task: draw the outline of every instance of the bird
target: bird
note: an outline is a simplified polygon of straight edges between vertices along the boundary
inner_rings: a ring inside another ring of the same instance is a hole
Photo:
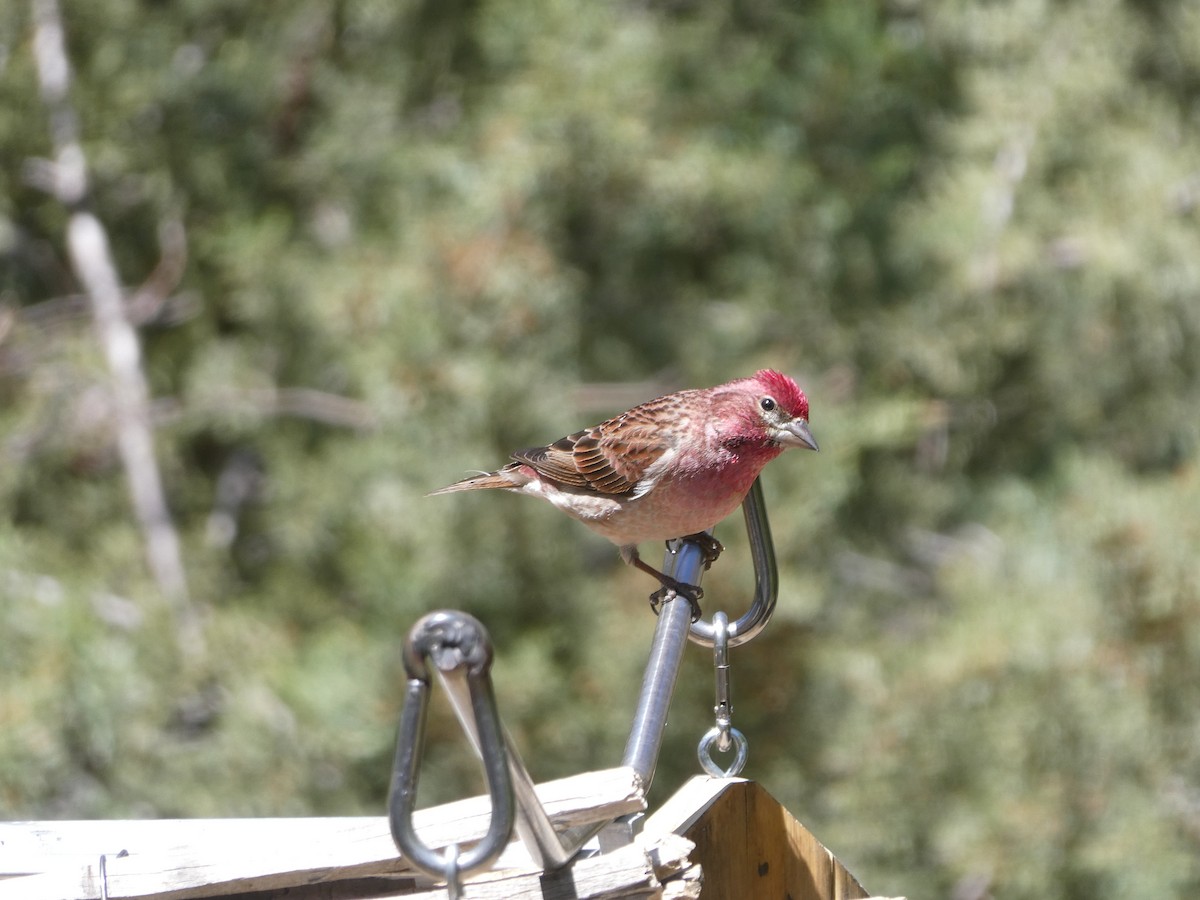
[[[638,544],[684,538],[699,544],[708,568],[724,548],[707,532],[739,506],[765,465],[789,448],[820,450],[809,424],[808,397],[791,377],[771,369],[761,369],[752,376],[708,388],[684,390],[650,400],[594,426],[577,431],[549,444],[513,452],[512,461],[495,471],[478,473],[431,492],[430,496],[477,490],[498,489],[542,498],[615,544],[625,562],[656,578],[661,586],[650,598],[656,613],[671,592],[690,601],[694,621],[699,617],[702,591],[697,585],[684,584],[645,563],[639,556]]]

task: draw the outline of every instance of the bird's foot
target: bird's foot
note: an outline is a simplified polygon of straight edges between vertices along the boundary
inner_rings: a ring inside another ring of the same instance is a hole
[[[650,595],[650,605],[655,615],[659,615],[663,604],[678,597],[687,600],[691,608],[691,621],[696,622],[701,618],[702,612],[699,602],[704,594],[703,589],[696,585],[685,584],[663,575],[663,586]]]
[[[702,551],[706,571],[717,560],[724,549],[723,544],[708,532],[700,532],[684,536],[681,540],[693,543]]]

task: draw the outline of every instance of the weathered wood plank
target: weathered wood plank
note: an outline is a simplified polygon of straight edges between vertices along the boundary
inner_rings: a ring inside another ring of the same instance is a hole
[[[0,823],[0,875],[27,875],[0,882],[0,900],[83,900],[100,897],[99,856],[106,853],[107,885],[109,898],[162,897],[174,900],[303,886],[337,880],[412,874],[411,868],[397,855],[386,818],[196,820]],[[633,770],[625,767],[574,776],[537,786],[538,797],[558,828],[606,821],[646,807],[639,779]],[[490,807],[487,797],[477,797],[417,812],[415,822],[423,841],[434,847],[479,840],[487,829]],[[507,849],[500,862],[529,862],[518,844]]]
[[[586,856],[559,872],[545,873],[534,867],[527,857],[523,867],[494,869],[469,880],[467,889],[470,900],[635,900],[668,896],[675,900],[687,900],[699,895],[689,887],[696,884],[694,866],[675,873],[671,877],[678,883],[667,896],[656,872],[655,857],[675,859],[681,849],[692,846],[690,842],[678,838],[685,843],[671,845],[661,854],[659,846],[648,848],[636,844],[601,855]],[[298,895],[315,897],[368,896],[376,900],[444,900],[448,894],[442,886],[397,886],[389,893],[373,883],[365,894],[338,893],[338,883],[281,889],[290,900]],[[315,888],[328,888],[330,893],[310,893]]]

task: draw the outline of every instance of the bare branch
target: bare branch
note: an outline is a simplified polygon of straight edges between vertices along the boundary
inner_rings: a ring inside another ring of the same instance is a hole
[[[188,592],[179,539],[168,509],[154,448],[149,409],[149,392],[142,367],[141,348],[137,334],[127,318],[123,292],[104,227],[87,207],[88,191],[86,160],[79,140],[77,119],[69,103],[70,70],[57,0],[32,0],[35,52],[43,100],[48,110],[55,153],[52,179],[55,197],[72,212],[67,225],[67,244],[72,267],[88,296],[97,332],[110,372],[118,450],[125,470],[135,514],[143,534],[150,571],[174,612],[181,651],[193,658],[203,651],[202,635]]]

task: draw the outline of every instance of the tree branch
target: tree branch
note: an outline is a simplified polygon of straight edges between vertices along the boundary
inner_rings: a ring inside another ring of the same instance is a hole
[[[32,0],[35,54],[43,102],[48,110],[55,157],[51,181],[54,195],[70,212],[66,237],[71,266],[88,296],[98,337],[109,367],[118,448],[129,486],[133,508],[144,539],[148,565],[174,616],[181,650],[191,658],[203,652],[203,640],[195,610],[189,596],[178,536],[170,515],[155,454],[149,411],[150,404],[138,336],[127,318],[123,292],[103,225],[88,207],[89,195],[85,154],[79,140],[77,118],[69,102],[70,66],[66,55],[62,21],[56,0]]]

